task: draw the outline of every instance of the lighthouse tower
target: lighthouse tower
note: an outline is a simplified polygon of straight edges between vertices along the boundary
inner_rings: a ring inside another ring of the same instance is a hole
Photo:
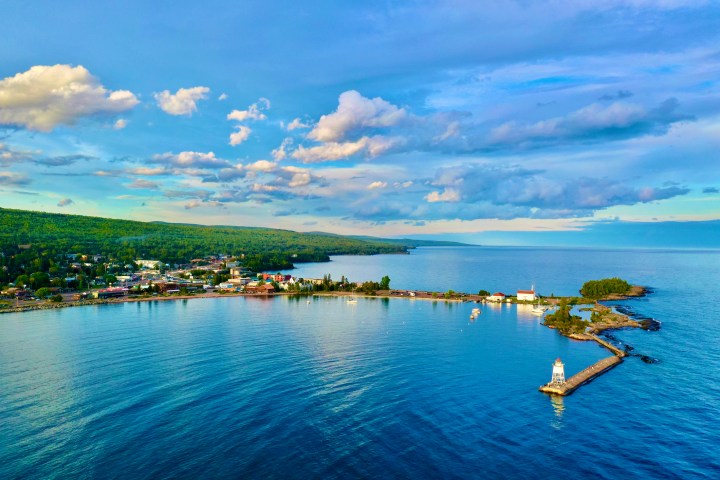
[[[565,382],[564,365],[559,357],[557,358],[553,364],[552,374],[552,378],[550,383],[557,384],[564,384]]]

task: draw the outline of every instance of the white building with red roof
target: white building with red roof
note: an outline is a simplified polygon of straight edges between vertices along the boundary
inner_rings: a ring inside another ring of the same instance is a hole
[[[517,293],[517,300],[520,301],[530,301],[532,302],[536,300],[536,296],[535,292],[532,288],[531,290],[518,290]]]
[[[505,301],[506,297],[506,295],[501,292],[497,292],[495,293],[494,293],[488,297],[487,298],[488,301],[497,302],[501,302]]]

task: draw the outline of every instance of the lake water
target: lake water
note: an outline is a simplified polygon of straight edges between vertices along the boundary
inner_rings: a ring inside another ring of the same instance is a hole
[[[586,279],[616,276],[654,288],[652,296],[620,303],[663,323],[659,331],[626,330],[614,333],[616,339],[659,361],[648,365],[635,356],[563,400],[539,393],[536,388],[549,380],[552,361],[560,355],[569,375],[609,354],[595,344],[571,341],[544,327],[526,308],[511,306],[485,306],[476,322],[468,319],[474,305],[403,299],[360,299],[354,306],[339,298],[290,299],[231,298],[120,304],[0,315],[0,478],[629,478],[716,478],[720,471],[720,312],[716,290],[720,274],[720,254],[716,251],[635,251],[509,248],[420,248],[407,255],[333,258],[331,263],[302,265],[293,275],[374,280],[389,274],[392,287],[475,292],[481,289],[510,293],[534,283],[542,294],[574,294]]]

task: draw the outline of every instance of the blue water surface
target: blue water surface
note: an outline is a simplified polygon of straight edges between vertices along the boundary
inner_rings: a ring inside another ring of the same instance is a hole
[[[720,311],[715,287],[720,275],[720,254],[712,251],[632,251],[507,248],[420,248],[407,255],[333,258],[331,263],[302,265],[294,275],[374,280],[389,274],[393,287],[476,292],[481,288],[509,292],[535,284],[541,293],[574,294],[585,279],[617,276],[654,288],[651,296],[621,303],[662,322],[660,331],[622,330],[614,336],[659,362],[648,365],[635,356],[565,399],[551,398],[536,390],[549,379],[552,361],[560,355],[569,375],[609,354],[595,344],[572,341],[543,326],[526,306],[484,306],[478,320],[468,318],[475,304],[403,299],[361,299],[353,305],[340,298],[231,298],[131,303],[0,315],[0,478],[710,478],[720,473],[720,377]]]

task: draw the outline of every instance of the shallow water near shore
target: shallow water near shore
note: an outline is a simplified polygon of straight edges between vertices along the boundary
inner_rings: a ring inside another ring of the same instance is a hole
[[[498,478],[708,478],[720,472],[720,430],[715,426],[720,414],[720,313],[713,290],[720,273],[720,253],[704,252],[483,248],[420,248],[407,255],[334,258],[332,263],[302,265],[293,275],[374,280],[389,274],[394,288],[477,292],[480,288],[509,293],[534,281],[541,294],[573,295],[584,280],[615,275],[654,288],[653,295],[619,303],[663,322],[660,331],[625,330],[612,332],[617,339],[660,361],[650,365],[633,357],[565,399],[550,398],[536,390],[550,378],[550,363],[560,355],[569,375],[610,354],[593,342],[572,341],[545,327],[524,306],[482,306],[482,314],[474,323],[468,319],[474,304],[395,299],[360,299],[353,305],[337,297],[294,298],[227,298],[106,305],[6,315],[0,318],[0,478]]]

